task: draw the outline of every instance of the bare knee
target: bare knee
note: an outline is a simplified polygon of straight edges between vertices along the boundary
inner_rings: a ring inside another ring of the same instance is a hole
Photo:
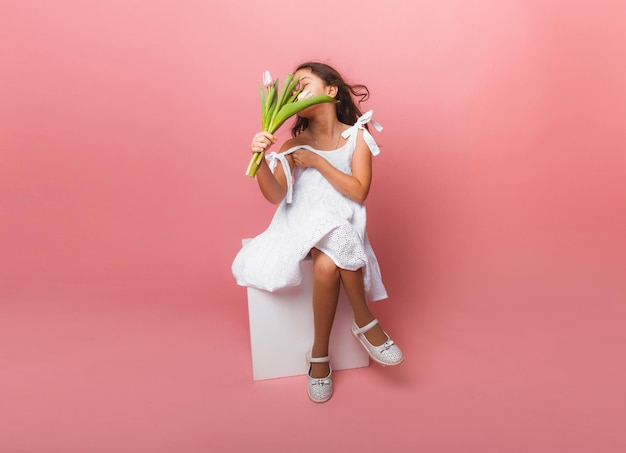
[[[329,281],[338,281],[340,277],[340,273],[339,269],[335,263],[326,255],[322,252],[316,249],[314,249],[311,251],[313,259],[313,266],[314,274],[315,278],[320,278]]]

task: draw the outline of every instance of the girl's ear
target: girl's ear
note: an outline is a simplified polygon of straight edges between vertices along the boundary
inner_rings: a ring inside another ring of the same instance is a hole
[[[331,97],[336,97],[338,90],[339,89],[335,86],[327,86],[327,94]]]

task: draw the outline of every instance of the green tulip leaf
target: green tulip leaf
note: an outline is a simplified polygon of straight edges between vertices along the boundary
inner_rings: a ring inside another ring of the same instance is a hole
[[[297,101],[284,105],[279,111],[275,113],[273,120],[268,127],[268,132],[273,133],[289,118],[306,108],[317,104],[329,102],[337,102],[336,99],[327,95],[319,95],[306,99]]]

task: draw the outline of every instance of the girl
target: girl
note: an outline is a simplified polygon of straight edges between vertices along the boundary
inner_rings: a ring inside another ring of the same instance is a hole
[[[376,258],[367,238],[365,201],[369,192],[372,175],[372,157],[380,150],[366,128],[373,112],[362,115],[352,96],[359,97],[359,103],[369,98],[369,92],[364,85],[348,85],[334,68],[320,62],[308,62],[299,66],[295,73],[305,96],[325,94],[335,98],[338,102],[313,105],[300,112],[292,130],[292,137],[281,148],[280,153],[271,152],[258,170],[256,176],[261,192],[268,201],[279,206],[267,230],[245,245],[233,261],[232,270],[238,284],[271,291],[301,283],[300,262],[310,254],[313,261],[313,294],[314,342],[307,358],[309,364],[307,390],[310,399],[315,402],[325,402],[333,395],[332,372],[328,357],[329,339],[339,296],[340,284],[344,286],[354,314],[353,334],[365,348],[373,360],[383,365],[396,365],[403,361],[403,353],[381,328],[369,309],[367,302],[387,298]],[[260,131],[252,139],[251,152],[267,152],[276,142],[276,136]],[[371,122],[378,129],[382,129],[377,123]]]

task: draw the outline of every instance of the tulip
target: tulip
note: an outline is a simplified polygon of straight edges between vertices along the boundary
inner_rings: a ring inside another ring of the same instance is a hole
[[[276,132],[285,121],[302,110],[312,105],[327,102],[337,102],[334,98],[326,95],[312,96],[312,93],[308,90],[297,89],[298,83],[298,79],[292,74],[288,74],[285,78],[282,88],[279,94],[279,79],[273,80],[270,72],[267,69],[262,76],[262,85],[259,83],[261,102],[262,124],[262,129],[273,134]],[[254,153],[246,171],[247,176],[254,177],[264,156],[263,151]]]
[[[304,100],[311,97],[312,95],[312,94],[309,89],[302,91],[297,97],[298,100]]]

